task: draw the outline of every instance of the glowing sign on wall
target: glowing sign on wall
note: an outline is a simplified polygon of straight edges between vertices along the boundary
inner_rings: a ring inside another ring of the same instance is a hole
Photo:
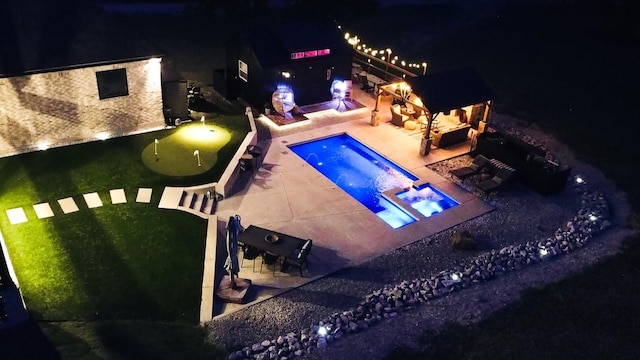
[[[293,60],[297,59],[314,57],[321,56],[329,55],[330,53],[330,49],[320,49],[318,50],[312,50],[300,52],[297,52],[291,53],[291,59]]]

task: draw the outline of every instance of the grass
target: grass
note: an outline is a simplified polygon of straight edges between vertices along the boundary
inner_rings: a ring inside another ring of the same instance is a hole
[[[134,347],[129,354],[144,355],[145,350],[158,354],[153,358],[162,358],[171,353],[164,350],[172,341],[153,340],[147,336],[175,337],[195,353],[211,354],[213,350],[206,346],[196,325],[199,315],[206,221],[187,213],[157,208],[164,185],[192,185],[212,182],[219,178],[249,128],[245,117],[219,115],[204,126],[199,123],[184,125],[174,129],[58,148],[0,159],[0,168],[4,175],[0,180],[0,209],[23,207],[29,221],[12,226],[4,216],[0,224],[28,308],[32,317],[41,323],[66,358],[75,358],[74,352],[87,347],[96,354],[106,354],[108,358],[117,358],[127,352],[118,338],[127,335],[131,342],[146,343],[142,348]],[[173,177],[155,168],[154,139],[159,139],[161,150],[174,156],[159,157],[168,165],[170,160],[175,162]],[[38,220],[31,205],[49,201],[55,216]],[[81,210],[64,215],[55,200],[72,196]],[[105,206],[88,209],[81,194],[97,192]],[[127,198],[127,204],[111,204],[109,189],[124,188]],[[135,202],[139,187],[153,188],[153,195],[151,204]],[[203,167],[198,167],[192,152],[195,145],[200,148]],[[77,345],[64,344],[71,338],[81,339]],[[203,138],[194,137],[194,128],[197,133],[206,130]],[[221,136],[218,142],[212,141],[212,133]],[[192,133],[185,139],[184,132]],[[197,340],[187,341],[193,335]]]

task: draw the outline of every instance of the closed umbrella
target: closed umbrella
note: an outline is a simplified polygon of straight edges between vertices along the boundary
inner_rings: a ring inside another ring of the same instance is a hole
[[[239,272],[238,251],[238,238],[243,229],[241,224],[239,215],[230,216],[227,226],[226,246],[227,252],[227,258],[224,266],[228,273],[222,279],[217,291],[217,296],[228,302],[238,303],[242,303],[251,283],[248,279],[236,278]]]
[[[235,277],[237,276],[239,271],[238,252],[238,237],[241,230],[240,219],[239,215],[230,216],[227,229],[226,245],[228,256],[225,264],[225,268],[227,271],[231,280],[231,285],[233,289],[237,288],[235,281]]]

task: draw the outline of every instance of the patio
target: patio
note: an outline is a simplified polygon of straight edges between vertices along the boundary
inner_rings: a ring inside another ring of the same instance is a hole
[[[273,127],[263,115],[256,120],[258,128],[269,131],[269,138],[258,143],[264,150],[264,158],[258,170],[249,176],[254,176],[247,184],[219,203],[216,214],[220,220],[239,213],[243,226],[255,225],[301,238],[313,239],[314,246],[309,257],[309,271],[304,278],[295,271],[285,273],[266,270],[261,273],[252,271],[252,260],[247,260],[238,277],[252,280],[253,285],[247,296],[247,304],[226,304],[216,298],[214,306],[214,317],[223,316],[294,288],[343,268],[359,264],[493,210],[491,206],[427,168],[426,165],[469,152],[469,141],[444,149],[433,148],[427,157],[419,154],[421,131],[397,128],[381,113],[380,126],[370,126],[370,117],[375,101],[372,96],[356,88],[353,97],[368,108],[341,113],[332,109],[304,115],[310,120],[294,127]],[[349,134],[417,176],[420,182],[429,182],[461,204],[441,213],[394,230],[371,212],[288,149],[288,145],[345,132]],[[224,226],[219,226],[219,239],[224,239]],[[216,277],[224,273],[224,269],[217,266]],[[259,269],[260,257],[255,268]]]

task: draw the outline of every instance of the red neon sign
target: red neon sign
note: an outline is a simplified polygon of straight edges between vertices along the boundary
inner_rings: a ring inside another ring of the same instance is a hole
[[[314,57],[321,56],[329,55],[330,53],[330,49],[320,49],[318,50],[312,50],[301,52],[297,52],[291,53],[291,59],[293,60],[297,59]]]

